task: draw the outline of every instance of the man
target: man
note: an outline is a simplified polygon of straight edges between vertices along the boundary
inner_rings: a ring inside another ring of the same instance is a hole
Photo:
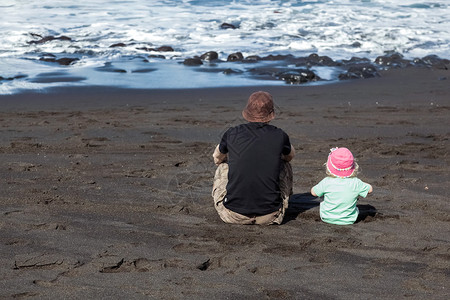
[[[259,91],[254,93],[249,97],[247,105],[241,114],[249,123],[238,125],[227,130],[224,134],[219,145],[215,149],[213,156],[215,164],[218,165],[215,175],[212,194],[216,210],[223,221],[227,223],[244,224],[258,224],[263,225],[280,224],[283,220],[288,204],[289,197],[292,193],[292,169],[289,163],[296,153],[290,142],[288,135],[282,130],[268,123],[275,118],[273,98],[268,92]]]

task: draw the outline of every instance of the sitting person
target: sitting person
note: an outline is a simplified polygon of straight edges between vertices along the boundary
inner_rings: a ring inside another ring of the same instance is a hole
[[[218,165],[215,175],[212,194],[215,207],[221,219],[226,223],[245,224],[258,224],[262,225],[279,224],[283,221],[289,198],[292,193],[292,169],[289,162],[294,156],[295,151],[290,142],[288,135],[281,129],[269,124],[275,117],[273,98],[269,93],[260,91],[254,93],[249,97],[247,105],[241,114],[249,123],[239,125],[228,129],[215,149],[213,156],[215,164]]]
[[[358,170],[359,166],[354,160],[352,153],[346,148],[332,148],[326,164],[326,172],[327,176],[311,189],[312,196],[324,197],[324,201],[320,203],[320,216],[322,220],[327,223],[340,225],[353,224],[357,219],[359,211],[356,205],[359,196],[366,197],[368,193],[372,193],[373,189],[371,185],[364,182],[357,178]]]

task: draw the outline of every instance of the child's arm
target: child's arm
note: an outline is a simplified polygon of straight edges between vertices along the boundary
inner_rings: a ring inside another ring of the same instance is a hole
[[[317,197],[318,195],[315,193],[313,188],[311,188],[311,191],[310,191],[313,196]]]
[[[369,194],[373,192],[373,188],[372,185],[369,184],[370,187],[368,193]]]

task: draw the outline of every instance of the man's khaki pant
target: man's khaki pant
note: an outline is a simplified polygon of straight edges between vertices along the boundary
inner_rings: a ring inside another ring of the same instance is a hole
[[[212,195],[214,199],[214,205],[220,217],[225,223],[242,224],[255,224],[262,225],[281,224],[283,220],[286,210],[288,207],[288,202],[289,198],[292,193],[293,175],[290,163],[283,161],[282,168],[280,174],[280,188],[283,204],[280,209],[272,213],[266,215],[254,216],[243,215],[232,211],[228,209],[223,205],[223,201],[227,193],[226,188],[228,181],[228,163],[221,163],[218,167],[215,174]]]

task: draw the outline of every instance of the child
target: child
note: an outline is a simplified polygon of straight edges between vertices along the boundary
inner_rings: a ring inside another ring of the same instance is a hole
[[[324,197],[324,201],[320,203],[320,216],[322,220],[327,223],[341,225],[353,224],[357,219],[359,212],[356,203],[359,196],[365,197],[374,190],[370,184],[365,183],[356,177],[357,175],[359,166],[354,160],[352,153],[346,148],[332,148],[326,164],[326,174],[329,175],[311,189],[312,196]]]

